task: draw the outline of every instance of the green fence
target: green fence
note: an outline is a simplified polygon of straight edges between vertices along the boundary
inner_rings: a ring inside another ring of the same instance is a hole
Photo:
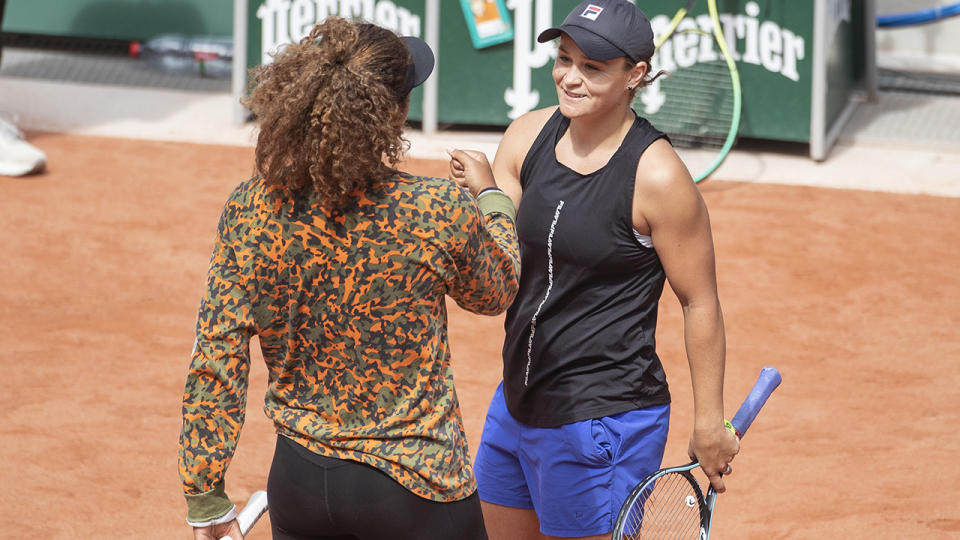
[[[140,40],[164,33],[179,33],[187,35],[216,35],[228,36],[233,34],[233,0],[7,0],[2,30],[10,32],[79,37]]]
[[[848,0],[817,0],[809,3],[792,0],[718,0],[724,30],[741,72],[744,100],[741,136],[746,137],[810,143],[821,123],[828,127],[845,112],[852,93],[861,88],[868,60],[865,48],[865,3]],[[438,56],[436,117],[440,123],[502,126],[523,112],[557,103],[551,76],[553,45],[535,43],[538,30],[559,23],[569,10],[579,3],[575,0],[515,0],[508,3],[514,34],[513,41],[475,49],[460,1],[438,2]],[[325,2],[310,0],[250,0],[248,15],[248,65],[260,62],[270,50],[305,33],[312,22],[328,15],[360,16],[406,34],[422,35],[428,24],[424,0],[362,0]],[[679,3],[675,0],[641,0],[641,4],[656,30],[665,28]],[[692,16],[706,17],[706,2],[697,2]],[[824,100],[822,119],[813,118],[816,100]],[[824,69],[814,62],[819,39]],[[824,78],[820,83],[822,96],[815,95],[816,77]],[[418,120],[423,112],[415,107],[410,116]]]
[[[412,96],[410,118],[424,121],[424,128],[442,124],[504,126],[524,112],[557,103],[550,73],[555,45],[535,43],[538,30],[558,24],[578,0],[507,0],[513,40],[476,48],[466,20],[469,2],[441,0],[8,0],[5,31],[132,39],[141,39],[170,31],[189,35],[233,33],[242,51],[236,67],[250,67],[269,60],[270,53],[306,34],[314,23],[332,15],[367,19],[403,34],[423,37],[434,44],[438,58],[436,77]],[[852,97],[863,89],[872,89],[874,0],[717,0],[724,31],[737,60],[743,86],[742,137],[811,143],[811,156],[822,160],[851,108]],[[664,28],[680,2],[676,0],[638,0],[656,30]],[[706,1],[696,2],[693,16],[706,17]],[[234,83],[235,92],[243,91],[242,79]]]

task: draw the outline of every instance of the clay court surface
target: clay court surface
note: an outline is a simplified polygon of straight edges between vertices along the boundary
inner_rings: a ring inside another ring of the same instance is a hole
[[[960,198],[708,180],[700,186],[711,211],[728,344],[726,409],[731,416],[763,365],[777,365],[785,379],[745,438],[725,495],[719,497],[714,539],[960,538],[956,489],[960,482],[960,329]],[[251,174],[252,148],[137,141],[38,133],[30,141],[48,153],[50,172],[34,178],[0,178],[0,326],[3,330],[0,441],[0,538],[191,538],[176,468],[181,396],[200,296],[220,208],[233,186]],[[467,314],[450,303],[450,325],[456,381],[471,447],[477,447],[486,405],[498,381],[502,319]],[[256,344],[246,426],[227,478],[228,493],[241,505],[253,491],[264,488],[275,437],[261,411],[266,374]],[[662,300],[658,347],[668,371],[675,402],[666,462],[683,463],[691,423],[689,377],[683,356],[680,307],[669,289]],[[416,173],[444,176],[445,163],[411,160],[405,168]],[[247,538],[269,538],[266,517]]]

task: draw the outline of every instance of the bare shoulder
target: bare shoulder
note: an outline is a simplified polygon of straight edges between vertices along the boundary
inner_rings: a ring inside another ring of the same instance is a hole
[[[532,111],[524,114],[510,123],[504,134],[503,140],[509,141],[512,146],[521,145],[527,141],[524,150],[528,148],[557,108],[557,106],[553,106]]]
[[[703,206],[703,202],[698,189],[685,165],[666,139],[659,139],[650,145],[640,157],[637,168],[634,193],[633,212],[634,224],[638,231],[644,232],[655,229],[657,224],[661,224],[676,218],[700,213]]]
[[[669,191],[685,186],[693,186],[693,180],[687,168],[669,142],[662,138],[653,142],[643,153],[638,162],[636,177],[636,190],[651,195]]]
[[[658,139],[650,144],[640,157],[637,167],[637,187],[656,190],[668,188],[679,183],[693,182],[690,172],[677,153],[666,139]]]
[[[557,107],[553,106],[528,112],[514,120],[507,128],[499,144],[494,164],[494,170],[498,183],[502,186],[501,181],[513,182],[517,184],[517,193],[519,193],[519,181],[520,169],[527,153],[538,135]]]

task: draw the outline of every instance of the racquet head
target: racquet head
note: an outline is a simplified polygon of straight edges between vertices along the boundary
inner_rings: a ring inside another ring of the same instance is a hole
[[[706,498],[691,471],[698,464],[694,464],[658,471],[639,484],[629,495],[618,516],[613,533],[613,539],[658,539],[699,540],[708,529],[712,510],[710,503],[714,500],[711,487]]]
[[[708,540],[717,494],[711,485],[705,495],[692,472],[700,466],[696,461],[683,466],[660,469],[649,475],[630,492],[622,506],[615,522],[612,536],[612,540],[633,539],[647,539]],[[769,397],[783,380],[777,368],[767,366],[762,369],[755,384],[731,421],[726,425],[739,439],[745,434]]]

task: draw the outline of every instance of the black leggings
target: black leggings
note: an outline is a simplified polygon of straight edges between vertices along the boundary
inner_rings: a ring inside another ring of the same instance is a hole
[[[413,494],[390,477],[375,468],[356,462],[319,456],[285,437],[279,435],[268,481],[268,494],[270,518],[274,540],[341,539],[345,540],[410,539],[483,540],[487,538],[477,493],[463,500],[445,503],[430,501]]]

